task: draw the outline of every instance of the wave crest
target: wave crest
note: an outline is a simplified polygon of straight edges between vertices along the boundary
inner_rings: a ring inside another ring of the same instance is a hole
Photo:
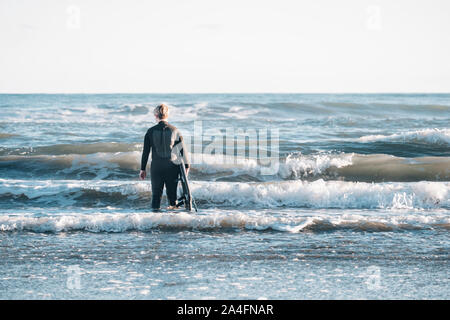
[[[46,232],[67,232],[72,231],[105,232],[117,233],[135,231],[150,231],[154,229],[181,229],[211,231],[217,231],[229,229],[237,229],[253,231],[265,231],[270,230],[275,231],[296,233],[301,232],[325,232],[343,230],[347,230],[363,232],[381,232],[403,230],[415,230],[439,228],[450,229],[450,220],[448,216],[440,215],[425,217],[414,215],[387,217],[385,216],[369,217],[356,214],[333,217],[329,215],[277,217],[271,214],[257,215],[253,212],[243,213],[223,213],[219,212],[200,215],[181,212],[179,213],[159,213],[125,214],[121,213],[111,214],[70,214],[41,217],[32,217],[24,215],[0,216],[0,231],[7,232],[16,231],[14,232],[28,231],[41,233]]]
[[[294,180],[301,179],[311,181],[319,179],[372,182],[399,181],[448,181],[450,177],[450,157],[440,157],[401,158],[383,154],[364,155],[352,153],[319,153],[306,155],[300,154],[292,154],[284,159],[280,159],[279,170],[274,176],[261,175],[262,167],[255,159],[238,158],[228,159],[220,155],[195,155],[195,159],[201,160],[193,163],[191,172],[193,180],[232,181],[253,181],[258,182],[280,180]],[[86,179],[129,180],[135,178],[140,166],[141,151],[131,151],[127,152],[103,152],[88,154],[40,155],[16,155],[0,156],[0,174],[4,177],[14,177],[18,176],[30,178],[77,179],[82,180]]]
[[[450,183],[446,182],[382,183],[347,182],[341,181],[325,181],[321,179],[312,182],[304,181],[292,181],[259,183],[235,182],[202,182],[196,181],[191,183],[192,192],[199,205],[204,208],[216,207],[239,208],[280,208],[284,207],[301,208],[379,209],[417,209],[450,208]],[[34,205],[52,207],[80,206],[85,207],[104,207],[108,206],[131,207],[138,209],[147,208],[151,192],[150,184],[145,182],[101,181],[81,181],[75,180],[63,181],[57,180],[35,181],[17,180],[13,181],[0,179],[0,200],[5,208],[9,205],[16,206],[20,203],[25,203],[30,206]]]
[[[371,135],[360,137],[357,141],[366,143],[369,142],[381,141],[398,142],[402,142],[427,143],[441,145],[450,145],[450,129],[439,129],[436,128],[432,129],[427,129],[412,131],[403,132],[389,135]]]

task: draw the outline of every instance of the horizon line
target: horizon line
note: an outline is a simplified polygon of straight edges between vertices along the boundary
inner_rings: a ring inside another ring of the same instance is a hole
[[[198,94],[196,95],[205,94],[270,94],[338,94],[343,94],[341,95],[350,94],[362,94],[360,95],[369,94],[450,94],[450,91],[446,92],[440,92],[434,91],[426,92],[414,91],[398,92],[394,91],[376,92],[352,92],[347,92],[0,92],[0,95],[30,95],[35,94],[46,95],[44,94],[53,95],[67,95],[76,94],[81,95],[122,94],[175,94],[173,95],[182,94]]]

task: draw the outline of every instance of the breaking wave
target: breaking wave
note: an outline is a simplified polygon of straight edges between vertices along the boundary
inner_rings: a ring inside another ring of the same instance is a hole
[[[298,180],[294,181],[274,182],[213,182],[199,181],[191,182],[192,192],[198,204],[205,208],[318,208],[361,209],[423,209],[450,208],[450,182],[446,182],[376,183],[333,181],[326,181],[320,179],[312,182]],[[120,181],[42,180],[38,181],[20,180],[8,180],[0,179],[0,202],[4,208],[14,208],[22,206],[73,207],[103,208],[109,206],[141,209],[148,209],[151,192],[150,184],[146,182]]]
[[[302,232],[326,232],[344,230],[364,232],[382,232],[412,230],[443,229],[450,230],[450,218],[446,215],[421,216],[413,214],[398,216],[366,216],[359,214],[352,214],[332,216],[318,214],[314,216],[296,216],[280,217],[268,212],[261,215],[254,212],[239,213],[217,212],[202,214],[188,214],[183,212],[175,213],[139,213],[125,214],[121,213],[109,214],[89,214],[69,213],[62,215],[39,217],[19,215],[0,216],[0,232],[16,232],[27,231],[41,233],[50,232],[54,233],[76,231],[117,233],[135,231],[150,231],[154,229],[167,229],[177,230],[181,229],[211,231],[223,231],[229,229],[237,229],[253,231],[273,231],[297,233]]]
[[[416,181],[450,181],[450,157],[429,157],[407,158],[398,157],[382,154],[366,155],[351,153],[293,154],[279,160],[279,167],[275,174],[269,176],[261,173],[264,167],[256,159],[240,158],[228,158],[217,155],[195,155],[191,173],[193,180],[228,181],[252,181],[256,182],[286,180],[306,180],[311,181],[316,179],[374,182],[397,181],[401,182]],[[0,156],[0,173],[3,177],[42,178],[60,179],[129,180],[135,178],[140,166],[141,151],[120,151],[116,152],[102,152],[85,154],[27,155],[14,155]]]
[[[361,137],[356,141],[363,142],[385,141],[396,142],[405,142],[424,143],[442,145],[450,145],[450,129],[436,129],[427,129],[412,131],[403,132],[389,135],[370,135]]]

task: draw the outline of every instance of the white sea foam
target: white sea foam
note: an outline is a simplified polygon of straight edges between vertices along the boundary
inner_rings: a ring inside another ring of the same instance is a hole
[[[322,208],[343,208],[356,209],[360,208],[413,209],[450,208],[450,182],[429,182],[425,181],[404,183],[367,183],[361,182],[327,181],[321,179],[311,182],[298,180],[292,181],[256,183],[232,182],[204,182],[194,181],[190,183],[193,194],[197,201],[207,207],[260,208],[295,207]],[[149,195],[151,188],[149,182],[128,181],[76,180],[43,180],[37,181],[0,179],[0,195],[16,199],[21,196],[40,202],[44,202],[48,205],[72,205],[83,200],[82,195],[87,195],[90,201],[107,206],[111,205],[115,206],[128,204],[132,200],[137,200],[145,194]],[[119,199],[119,194],[123,199]]]
[[[291,181],[263,183],[228,183],[224,182],[210,183],[193,183],[192,188],[196,197],[211,203],[233,206],[279,207],[283,206],[294,207],[333,208],[423,208],[450,207],[450,183],[444,182],[387,183],[373,183],[334,181],[325,181],[321,179],[312,182],[302,181]]]
[[[224,155],[204,154],[197,156],[192,154],[192,159],[195,160],[192,164],[192,168],[199,171],[203,173],[211,174],[216,173],[230,171],[236,174],[243,174],[258,175],[260,171],[260,167],[258,164],[257,160],[253,159],[237,157],[232,157]]]
[[[416,214],[367,216],[359,214],[316,214],[312,216],[297,216],[293,214],[286,216],[277,216],[270,212],[261,213],[249,211],[245,213],[237,212],[210,211],[205,214],[189,214],[184,212],[170,213],[94,214],[66,213],[62,215],[58,215],[42,217],[34,217],[22,214],[6,215],[0,216],[0,231],[62,232],[69,231],[110,232],[147,231],[157,228],[209,230],[234,228],[258,231],[271,230],[295,233],[306,231],[329,231],[343,229],[351,229],[357,231],[391,231],[400,230],[441,228],[450,229],[450,216],[443,214],[438,214],[426,216]]]
[[[370,135],[361,137],[356,140],[362,142],[386,141],[405,142],[417,142],[437,144],[450,144],[450,129],[439,129],[435,128],[433,129],[426,129],[413,131],[409,131],[387,135]]]
[[[334,154],[326,153],[320,153],[322,154],[304,155],[290,155],[286,158],[285,162],[281,164],[279,175],[283,178],[287,178],[291,177],[298,178],[317,175],[323,173],[327,169],[333,167],[339,168],[352,165],[352,160],[354,153],[347,154],[347,153]]]

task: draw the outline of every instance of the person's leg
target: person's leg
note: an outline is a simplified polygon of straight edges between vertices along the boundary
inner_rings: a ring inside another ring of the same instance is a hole
[[[159,209],[162,197],[164,184],[164,168],[156,163],[152,163],[151,166],[151,174],[152,196],[152,209]]]
[[[177,194],[178,179],[179,167],[176,165],[170,164],[167,169],[165,173],[165,179],[166,192],[168,200],[170,206],[176,206]]]

